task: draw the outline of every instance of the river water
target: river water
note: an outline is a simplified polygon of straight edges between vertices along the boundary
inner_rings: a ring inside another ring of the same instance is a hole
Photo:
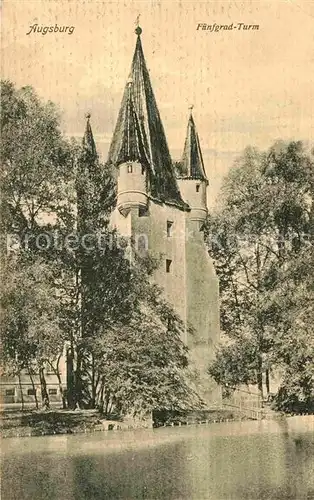
[[[111,432],[97,432],[95,434],[3,439],[2,444],[2,500],[65,500],[102,499],[223,500],[314,499],[314,418],[309,417],[292,417],[279,421],[251,421],[146,430]]]

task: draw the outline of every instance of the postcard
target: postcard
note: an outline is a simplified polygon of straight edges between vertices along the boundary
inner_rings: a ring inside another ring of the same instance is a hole
[[[314,219],[314,81],[313,0],[132,0],[128,2],[97,0],[2,0],[1,129],[1,308],[1,375],[2,491],[4,500],[140,499],[249,500],[314,498],[313,457],[314,416],[313,251]]]

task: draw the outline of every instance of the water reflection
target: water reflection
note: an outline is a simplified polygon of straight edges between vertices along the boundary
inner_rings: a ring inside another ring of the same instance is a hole
[[[63,500],[86,499],[158,499],[173,500],[186,499],[203,500],[303,499],[314,498],[313,419],[309,417],[299,417],[298,421],[290,419],[285,423],[267,421],[217,424],[206,426],[114,433],[96,433],[92,435],[62,436],[3,440],[2,485],[2,499],[39,499]]]

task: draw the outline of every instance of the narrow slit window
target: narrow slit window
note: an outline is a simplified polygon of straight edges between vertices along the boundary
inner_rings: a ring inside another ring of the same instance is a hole
[[[196,192],[199,192],[200,188],[200,184],[197,184],[196,187]]]
[[[171,272],[172,262],[172,260],[168,259],[166,259],[166,272],[169,273]]]
[[[15,394],[15,390],[14,388],[12,389],[6,389],[5,394],[7,396],[14,396]]]
[[[172,232],[173,222],[171,221],[167,221],[167,237],[171,237],[172,236]]]
[[[143,176],[145,173],[145,166],[142,165],[141,172]]]
[[[57,395],[57,389],[55,388],[49,388],[48,390],[48,394],[51,395]]]
[[[127,171],[128,173],[132,173],[133,172],[132,165],[133,164],[128,164],[127,167]]]

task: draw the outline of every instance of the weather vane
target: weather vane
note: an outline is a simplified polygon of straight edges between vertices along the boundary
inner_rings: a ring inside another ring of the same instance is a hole
[[[139,25],[140,14],[138,14],[138,16],[136,18],[136,23],[135,21],[136,26],[135,33],[139,36],[142,32],[142,30],[140,26]]]
[[[191,104],[188,109],[189,109],[191,114],[192,114],[192,111],[194,106],[195,105]]]

